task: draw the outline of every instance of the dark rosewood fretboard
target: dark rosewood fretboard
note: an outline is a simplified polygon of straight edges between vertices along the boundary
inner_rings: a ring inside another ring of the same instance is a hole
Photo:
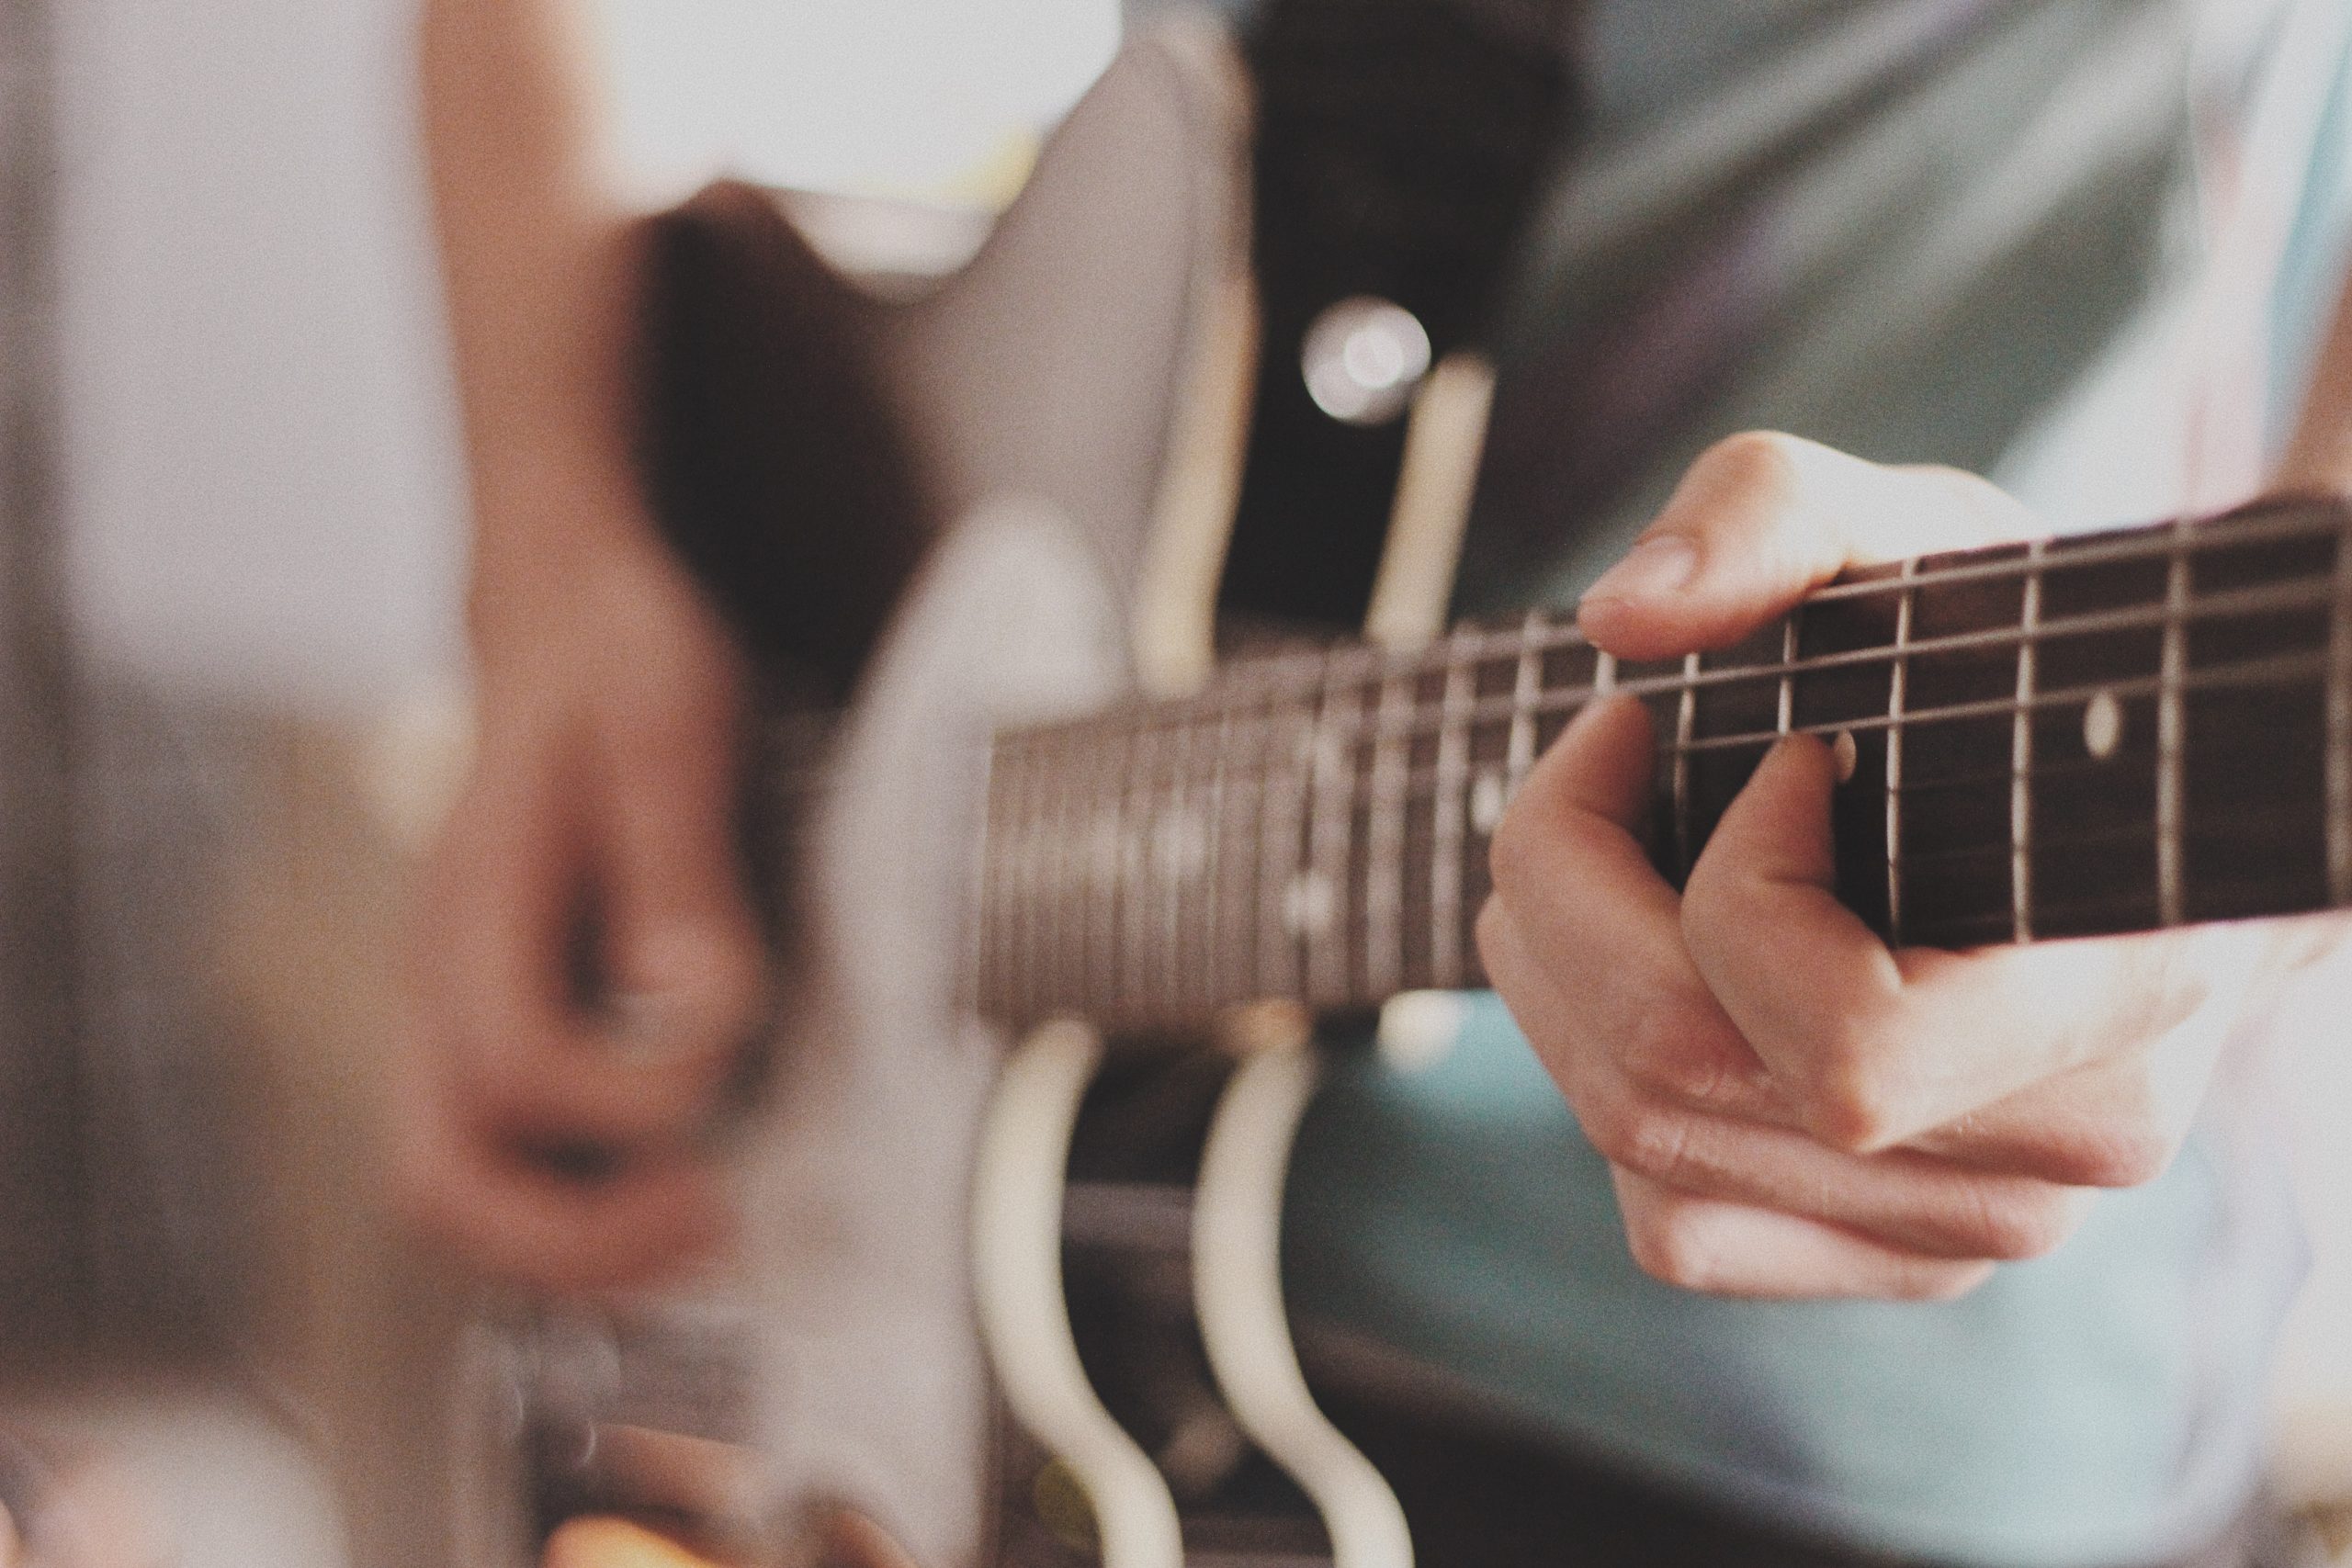
[[[1203,694],[1001,737],[995,748],[978,953],[983,1010],[1012,1022],[1069,1010],[1125,1028],[1188,1024],[1226,1002],[1288,996],[1322,1007],[1369,1005],[1400,990],[1483,984],[1470,928],[1487,888],[1490,831],[1532,761],[1586,703],[1616,691],[1638,694],[1653,713],[1659,751],[1653,858],[1678,883],[1767,749],[1791,730],[1823,736],[1851,768],[1833,804],[1840,897],[1891,941],[1949,946],[2105,932],[2352,904],[2352,510],[2330,501],[2271,504],[2215,519],[1934,557],[1851,573],[1746,643],[1663,664],[1618,663],[1585,644],[1566,617],[1537,613],[1513,627],[1468,626],[1410,656],[1354,645],[1238,664]]]

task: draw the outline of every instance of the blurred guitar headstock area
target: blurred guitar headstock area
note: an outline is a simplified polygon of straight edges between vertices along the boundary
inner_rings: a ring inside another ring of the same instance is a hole
[[[0,0],[0,1568],[2331,1568],[2352,1554],[2352,0]]]

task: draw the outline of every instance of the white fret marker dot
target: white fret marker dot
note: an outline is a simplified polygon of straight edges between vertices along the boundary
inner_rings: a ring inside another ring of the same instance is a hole
[[[1466,998],[1455,992],[1424,990],[1397,994],[1382,1006],[1375,1037],[1376,1048],[1383,1062],[1400,1072],[1412,1073],[1432,1067],[1444,1060],[1456,1045],[1470,1010]]]
[[[1830,745],[1838,780],[1841,784],[1850,782],[1856,773],[1858,762],[1857,744],[1850,731],[1839,730]]]
[[[2115,754],[2121,741],[2124,717],[2120,705],[2109,692],[2100,691],[2086,704],[2084,714],[2083,729],[2086,750],[2093,759],[2104,761]]]
[[[1318,874],[1307,873],[1294,879],[1285,890],[1283,915],[1285,929],[1293,936],[1317,936],[1330,929],[1337,912],[1337,900],[1329,879]]]
[[[1491,835],[1502,818],[1508,800],[1504,778],[1498,771],[1488,770],[1480,772],[1473,781],[1469,803],[1472,824],[1480,835]]]

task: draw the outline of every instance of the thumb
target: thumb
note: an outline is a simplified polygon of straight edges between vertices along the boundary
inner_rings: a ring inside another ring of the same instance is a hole
[[[1849,567],[1935,551],[1978,547],[2040,532],[2028,510],[1990,483],[1947,468],[1886,468],[1792,435],[1753,432],[1719,442],[1694,462],[1657,518],[1624,559],[1595,583],[1581,602],[1578,623],[1593,643],[1624,659],[1660,659],[1733,644]]]

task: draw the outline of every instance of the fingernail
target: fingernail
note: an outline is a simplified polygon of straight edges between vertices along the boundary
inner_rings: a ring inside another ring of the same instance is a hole
[[[1639,542],[1624,558],[1596,581],[1583,597],[1585,603],[1605,600],[1637,602],[1657,598],[1685,587],[1697,572],[1698,552],[1689,538],[1678,534],[1657,534]]]

